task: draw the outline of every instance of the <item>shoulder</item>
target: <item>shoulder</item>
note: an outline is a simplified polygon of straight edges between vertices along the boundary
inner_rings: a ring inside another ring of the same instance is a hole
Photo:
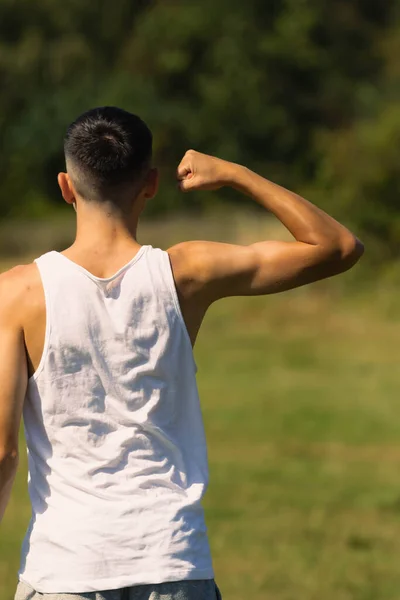
[[[204,285],[209,278],[210,270],[212,263],[212,258],[220,244],[212,242],[202,241],[190,241],[186,242],[182,242],[168,249],[167,251],[169,255],[174,276],[177,285],[196,291]]]
[[[40,287],[40,276],[36,264],[32,263],[27,265],[20,265],[0,274],[0,320],[10,319],[13,322],[17,322],[22,323],[22,314],[29,302],[33,293]]]
[[[16,266],[0,274],[0,295],[3,302],[7,297],[16,299],[29,290],[40,281],[40,277],[37,266],[34,262],[29,264]]]
[[[230,252],[232,248],[239,248],[239,246],[218,242],[206,241],[188,241],[177,244],[168,250],[172,263],[175,263],[184,270],[194,274],[199,277],[204,277],[211,272],[213,267],[218,261],[220,257]]]
[[[192,241],[180,243],[168,250],[173,268],[176,267],[177,271],[187,277],[195,279],[205,283],[224,276],[228,276],[248,269],[252,264],[255,253],[255,245],[245,246],[226,243],[203,241]]]
[[[178,288],[182,294],[189,298],[195,296],[197,301],[202,298],[209,304],[220,298],[230,295],[235,295],[235,291],[243,281],[247,281],[251,277],[257,263],[254,246],[244,246],[224,243],[203,241],[192,241],[179,244],[169,249],[170,258],[175,279]]]

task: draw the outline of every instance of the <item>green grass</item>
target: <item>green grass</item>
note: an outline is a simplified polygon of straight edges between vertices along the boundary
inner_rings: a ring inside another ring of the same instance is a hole
[[[400,425],[399,366],[400,313],[395,287],[347,294],[333,283],[327,282],[307,289],[267,298],[226,300],[214,306],[207,317],[196,348],[199,381],[209,446],[211,481],[205,505],[217,579],[226,600],[399,600],[400,594]],[[0,599],[13,600],[20,543],[30,514],[25,487],[26,466],[23,462],[0,534]]]
[[[199,376],[210,445],[211,488],[206,505],[217,574],[227,598],[238,600],[246,596],[259,600],[320,599],[400,599],[400,572],[397,565],[400,548],[400,419],[396,419],[398,412],[397,340],[400,330],[398,318],[389,322],[364,300],[350,304],[323,296],[314,291],[293,293],[270,299],[239,299],[217,306],[209,317],[198,348]]]

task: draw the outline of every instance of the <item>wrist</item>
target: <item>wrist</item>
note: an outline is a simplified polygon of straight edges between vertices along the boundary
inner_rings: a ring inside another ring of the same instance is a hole
[[[222,185],[232,187],[234,188],[239,185],[244,181],[247,169],[244,167],[238,164],[226,161],[224,161],[224,166],[222,176]]]

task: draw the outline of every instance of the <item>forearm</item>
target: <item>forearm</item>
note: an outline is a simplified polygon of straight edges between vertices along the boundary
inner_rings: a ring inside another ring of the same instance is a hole
[[[359,243],[350,231],[320,209],[298,195],[280,186],[269,181],[246,168],[239,165],[231,165],[228,169],[229,185],[244,194],[250,196],[276,216],[295,238],[298,241],[314,245],[318,245],[329,248],[349,246],[353,247]]]
[[[0,461],[0,524],[2,520],[10,497],[12,488],[15,478],[17,470],[18,462],[18,456],[12,455]]]

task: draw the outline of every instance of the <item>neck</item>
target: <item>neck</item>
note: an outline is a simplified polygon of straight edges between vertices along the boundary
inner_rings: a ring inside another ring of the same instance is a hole
[[[77,231],[74,246],[77,249],[95,250],[96,254],[101,253],[106,255],[110,252],[128,246],[137,245],[136,236],[137,228],[140,212],[134,211],[130,214],[126,214],[110,203],[105,203],[100,207],[94,204],[80,202],[77,208]]]

